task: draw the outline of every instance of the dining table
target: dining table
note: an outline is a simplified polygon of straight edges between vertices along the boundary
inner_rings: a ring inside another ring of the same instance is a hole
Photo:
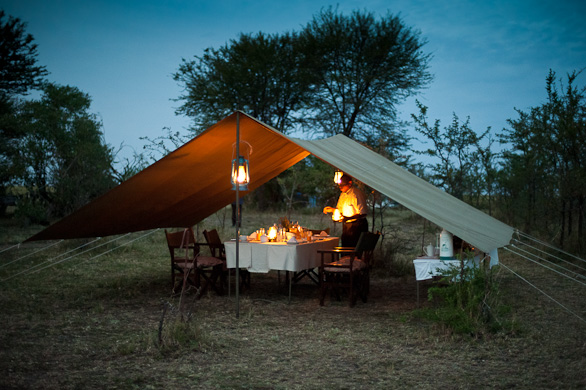
[[[321,259],[318,254],[318,250],[332,250],[339,245],[339,237],[315,237],[310,241],[301,241],[294,243],[282,241],[270,242],[263,242],[255,240],[238,241],[239,253],[239,268],[247,270],[252,273],[267,273],[273,270],[286,271],[289,284],[289,302],[291,298],[291,288],[292,282],[296,282],[307,276],[316,283],[320,283],[314,269],[319,267]],[[224,243],[228,268],[236,268],[236,239]]]

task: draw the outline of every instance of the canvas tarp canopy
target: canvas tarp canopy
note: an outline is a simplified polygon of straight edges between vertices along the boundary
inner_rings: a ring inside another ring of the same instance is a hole
[[[237,124],[239,131],[243,152],[248,152],[247,144],[251,146],[249,161],[251,182],[248,189],[252,191],[311,154],[341,170],[485,252],[510,244],[514,229],[446,193],[358,143],[342,135],[320,140],[303,140],[285,136],[271,127],[241,112],[237,111],[214,125],[190,141],[92,202],[27,240],[65,239],[91,237],[99,237],[159,228],[191,227],[234,201],[235,197],[230,180],[231,161],[234,157]]]

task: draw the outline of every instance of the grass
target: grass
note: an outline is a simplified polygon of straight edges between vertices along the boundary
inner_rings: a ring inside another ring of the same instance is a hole
[[[252,288],[240,295],[240,318],[235,318],[235,298],[211,293],[196,301],[192,290],[183,295],[184,310],[179,310],[179,297],[171,295],[168,254],[162,230],[96,259],[93,251],[34,273],[15,274],[81,244],[83,240],[63,242],[40,254],[9,264],[5,264],[48,243],[35,243],[0,254],[0,366],[0,389],[267,389],[510,388],[533,389],[586,387],[586,325],[502,269],[498,274],[502,303],[512,309],[508,315],[517,325],[480,338],[457,334],[439,324],[414,315],[417,306],[415,278],[406,271],[409,259],[400,266],[391,266],[385,256],[392,255],[396,263],[418,254],[420,222],[406,215],[394,220],[405,227],[385,237],[385,242],[405,245],[401,250],[385,249],[378,254],[380,268],[374,273],[369,301],[349,308],[347,303],[326,299],[326,306],[319,307],[317,287],[306,281],[294,286],[290,305],[281,273],[280,283],[276,273],[252,274]],[[502,262],[548,287],[557,297],[584,316],[586,304],[583,291],[564,281],[550,280],[542,270],[501,253]],[[1,243],[12,244],[36,232],[34,226],[24,231],[3,221]],[[244,215],[243,232],[277,222],[279,215]],[[212,216],[197,228],[221,227],[221,216]],[[310,227],[322,227],[330,221],[315,217]],[[232,229],[226,223],[221,236],[229,239]],[[432,284],[422,282],[422,297]],[[293,220],[310,220],[310,215],[300,215]],[[120,243],[138,236],[134,234]]]

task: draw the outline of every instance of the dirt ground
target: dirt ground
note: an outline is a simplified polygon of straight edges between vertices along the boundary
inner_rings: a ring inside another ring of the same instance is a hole
[[[179,301],[165,294],[169,278],[130,274],[115,281],[74,279],[60,288],[19,287],[18,283],[2,287],[2,312],[0,345],[0,389],[178,389],[192,388],[213,389],[331,389],[416,388],[420,389],[497,388],[543,389],[550,388],[584,388],[586,384],[585,364],[586,360],[585,327],[557,309],[535,300],[533,307],[515,308],[521,324],[520,330],[482,337],[453,334],[439,326],[425,322],[412,315],[417,305],[415,281],[410,277],[373,279],[370,301],[349,308],[346,302],[327,299],[324,307],[319,306],[317,286],[305,281],[293,286],[291,303],[288,299],[283,274],[253,274],[251,289],[240,294],[237,319],[235,297],[208,295],[196,301],[192,292],[184,296],[184,314],[190,313],[188,340],[181,341],[180,332],[163,349],[156,341],[165,302],[174,306],[165,313],[163,327],[177,326]],[[37,280],[47,285],[60,278],[46,276]],[[430,283],[423,283],[421,292],[423,297]],[[503,282],[507,289],[515,282],[511,279]],[[532,294],[521,289],[517,296]],[[527,303],[532,297],[521,297]]]
[[[62,262],[64,250],[57,246],[46,269],[35,273],[30,268],[49,260],[32,256],[16,263],[5,253],[0,254],[0,389],[396,389],[468,389],[472,388],[517,389],[586,389],[586,323],[503,269],[497,273],[502,304],[511,308],[507,318],[515,324],[497,333],[457,334],[418,315],[416,283],[412,272],[398,278],[375,272],[368,302],[359,301],[353,308],[328,296],[324,306],[319,306],[319,289],[307,279],[293,286],[290,303],[283,273],[253,274],[251,288],[240,293],[238,306],[234,294],[221,296],[210,292],[197,301],[193,290],[180,297],[171,295],[167,246],[162,232],[141,243],[132,244],[102,257],[87,257]],[[502,263],[535,281],[582,318],[586,318],[586,302],[583,285],[558,281],[522,261],[501,256]],[[425,298],[430,282],[420,284],[421,307],[433,307]]]

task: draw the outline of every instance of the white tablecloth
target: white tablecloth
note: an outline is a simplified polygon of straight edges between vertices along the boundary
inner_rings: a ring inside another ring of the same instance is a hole
[[[460,267],[460,260],[455,259],[451,260],[441,260],[437,257],[421,256],[412,261],[415,268],[417,281],[431,279],[435,276],[439,276],[447,274],[451,267]],[[496,248],[488,254],[490,258],[489,266],[492,267],[499,264],[498,250]],[[469,259],[465,260],[465,267],[480,266],[481,262],[487,257],[481,258],[475,255],[474,259]]]
[[[416,279],[417,281],[431,279],[435,276],[439,276],[447,274],[452,267],[460,268],[460,260],[441,260],[437,258],[425,257],[419,257],[413,261],[414,267],[415,267]]]
[[[326,239],[293,245],[282,242],[261,243],[259,242],[239,242],[239,267],[246,269],[251,272],[266,273],[272,270],[281,270],[297,272],[308,269],[318,267],[320,263],[320,255],[316,252],[319,250],[330,250],[339,245],[339,238],[334,237]],[[236,268],[236,241],[230,241],[224,243],[226,251],[227,268]]]

